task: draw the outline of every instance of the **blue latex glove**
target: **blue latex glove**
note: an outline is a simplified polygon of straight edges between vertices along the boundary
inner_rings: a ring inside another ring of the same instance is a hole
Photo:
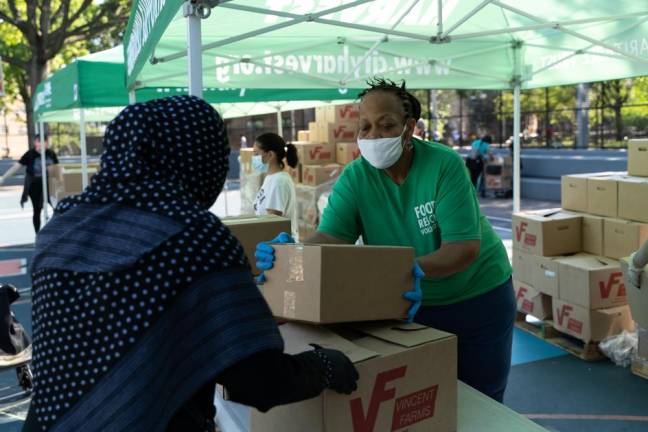
[[[412,302],[412,304],[408,311],[408,315],[407,322],[411,323],[413,320],[421,305],[423,296],[421,286],[421,279],[425,277],[425,275],[423,271],[416,261],[413,271],[414,278],[415,278],[413,290],[405,292],[403,295],[404,298]]]
[[[274,255],[274,249],[270,244],[280,244],[295,243],[294,239],[287,233],[283,232],[269,242],[258,243],[255,254],[257,268],[263,271],[270,270],[274,265],[275,256]],[[256,279],[257,284],[263,284],[266,280],[265,274],[261,273]]]

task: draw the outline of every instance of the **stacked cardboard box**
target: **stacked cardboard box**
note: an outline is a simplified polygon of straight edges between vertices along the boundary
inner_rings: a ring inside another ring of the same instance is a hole
[[[583,253],[585,244],[589,244],[588,250],[593,251],[604,249],[602,242],[603,230],[600,218],[593,218],[570,212],[556,209],[523,213],[514,215],[513,261],[516,295],[519,311],[543,319],[553,318],[553,326],[559,331],[587,342],[598,342],[610,336],[633,328],[619,261],[589,253]]]
[[[638,346],[637,347],[636,358],[633,360],[632,369],[634,373],[648,379],[648,265],[643,270],[639,283],[639,286],[635,286],[631,283],[626,282],[626,288],[628,295],[628,300],[633,318],[637,325]],[[626,257],[620,261],[625,274],[629,264],[629,257]]]
[[[357,125],[359,113],[357,104],[345,104],[320,107],[316,109],[316,121],[309,124],[309,131],[298,131],[298,141],[292,143],[297,147],[300,164],[296,169],[287,168],[296,184],[299,233],[300,239],[304,239],[315,233],[319,222],[318,201],[322,194],[329,192],[346,165],[360,156],[356,141]]]
[[[256,216],[251,214],[237,217],[227,217],[222,219],[222,221],[239,241],[243,248],[254,275],[262,273],[256,266],[256,260],[254,255],[258,244],[272,239],[282,232],[291,233],[291,219],[274,215]]]
[[[50,195],[53,200],[53,204],[67,197],[79,194],[83,192],[83,181],[82,170],[80,164],[60,164],[48,167],[48,186]],[[99,164],[88,164],[87,168],[88,172],[88,183],[89,185],[93,177],[99,169]]]
[[[395,247],[363,247],[336,245],[325,246],[292,244],[275,246],[276,259],[275,266],[265,274],[267,279],[261,290],[275,316],[288,322],[280,326],[287,353],[294,354],[312,349],[313,344],[342,351],[354,362],[359,373],[358,389],[349,396],[327,390],[313,399],[273,409],[265,414],[252,409],[245,412],[249,432],[281,431],[294,432],[308,431],[331,432],[351,430],[432,430],[442,432],[456,431],[457,424],[457,341],[454,335],[419,325],[395,321],[405,316],[409,304],[402,299],[402,292],[410,289],[414,282],[411,270],[414,253],[413,248]],[[367,408],[377,392],[388,388],[389,395],[373,408]],[[226,390],[218,394],[227,399]]]
[[[582,243],[581,232],[581,218],[556,210],[550,210],[515,214],[513,218],[513,249],[514,285],[518,306],[518,310],[522,313],[532,315],[540,319],[548,319],[552,317],[552,307],[547,307],[558,293],[558,264],[555,257],[580,252]]]

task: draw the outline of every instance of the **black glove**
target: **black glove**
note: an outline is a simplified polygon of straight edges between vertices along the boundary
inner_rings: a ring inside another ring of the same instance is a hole
[[[332,349],[326,349],[314,344],[310,344],[315,348],[314,352],[322,363],[324,367],[325,383],[326,387],[340,393],[349,395],[357,389],[357,382],[359,375],[355,367],[348,357],[340,351]]]

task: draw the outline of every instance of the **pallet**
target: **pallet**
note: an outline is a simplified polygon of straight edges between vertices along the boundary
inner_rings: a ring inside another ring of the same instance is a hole
[[[644,379],[648,379],[648,360],[636,360],[634,361],[633,361],[631,366],[631,370],[633,374],[640,377]]]
[[[516,319],[516,327],[523,331],[543,340],[547,343],[562,349],[584,361],[593,362],[603,360],[607,358],[599,349],[597,342],[584,342],[561,332],[555,329],[551,320],[544,320],[536,324],[526,322],[526,314],[518,312]]]

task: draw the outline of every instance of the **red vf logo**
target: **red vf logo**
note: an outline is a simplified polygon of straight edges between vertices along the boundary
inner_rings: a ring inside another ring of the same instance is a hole
[[[520,287],[517,293],[516,298],[518,301],[521,297],[522,299],[528,291],[528,289],[524,287]]]
[[[573,307],[569,305],[562,305],[562,308],[557,309],[557,314],[558,324],[562,326],[564,321],[564,317],[569,317],[570,313],[573,309]]]
[[[350,401],[351,410],[354,432],[373,432],[376,422],[380,405],[384,402],[394,399],[396,392],[394,388],[386,388],[387,383],[405,377],[407,366],[403,366],[398,368],[378,374],[374,386],[366,417],[364,413],[362,398],[357,398]]]
[[[610,274],[607,283],[602,282],[604,281],[599,281],[599,287],[601,298],[608,299],[614,287],[617,286],[617,297],[626,297],[626,291],[625,286],[622,282],[622,272],[615,272]]]
[[[323,147],[321,146],[317,146],[309,150],[309,156],[311,160],[326,160],[331,158],[331,152],[327,152],[323,151]]]
[[[357,110],[354,106],[350,105],[347,105],[340,109],[340,118],[344,119],[347,118],[357,118],[359,114]]]
[[[366,416],[361,398],[357,398],[350,401],[350,405],[354,432],[375,432],[380,405],[385,402],[395,399],[391,430],[397,431],[427,419],[434,416],[436,398],[438,391],[437,385],[414,392],[396,399],[396,388],[387,388],[388,383],[404,377],[408,366],[403,366],[398,368],[383,372],[377,375]]]
[[[339,138],[346,139],[344,140],[348,139],[350,140],[354,138],[355,134],[354,130],[349,129],[348,130],[346,125],[341,125],[334,129],[334,138],[338,139]]]
[[[517,226],[515,228],[516,242],[521,242],[523,238],[524,233],[524,239],[523,244],[533,247],[536,245],[536,241],[537,237],[527,232],[528,224],[527,222],[522,222]]]

